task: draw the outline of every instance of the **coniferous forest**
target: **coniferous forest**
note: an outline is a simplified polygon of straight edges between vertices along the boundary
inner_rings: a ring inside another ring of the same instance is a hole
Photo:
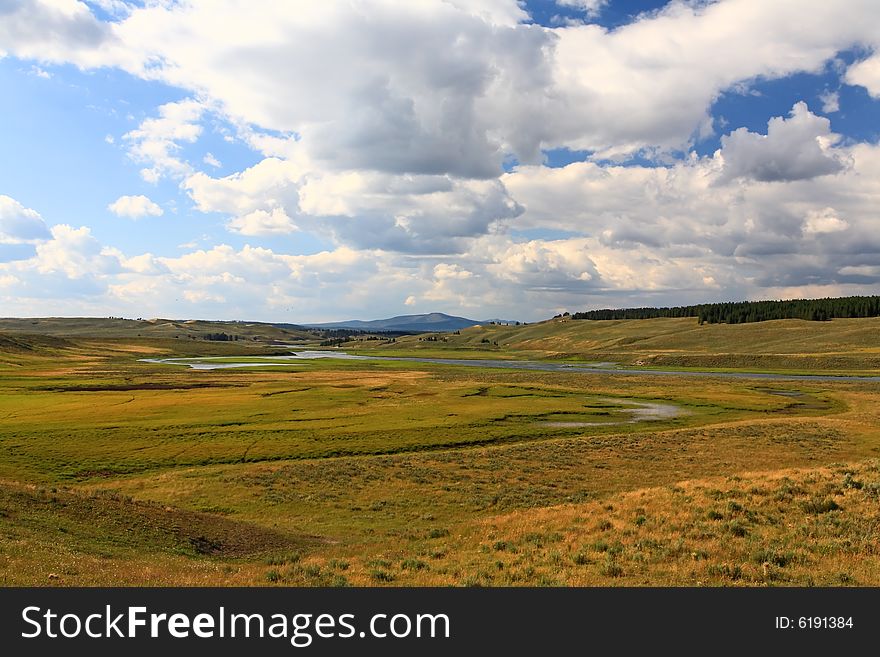
[[[720,323],[737,324],[782,319],[798,319],[816,321],[824,321],[836,318],[863,318],[880,316],[880,296],[854,296],[837,298],[753,301],[714,303],[672,307],[652,307],[593,310],[571,314],[572,319],[585,320],[605,320],[693,317],[697,317],[700,323]]]

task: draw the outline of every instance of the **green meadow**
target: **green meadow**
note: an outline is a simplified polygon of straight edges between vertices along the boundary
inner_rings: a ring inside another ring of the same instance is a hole
[[[310,334],[279,335],[260,325],[211,325],[210,330],[241,334],[239,341],[204,341],[205,326],[177,323],[190,332],[163,334],[173,322],[120,324],[131,320],[100,320],[89,334],[88,320],[55,320],[41,332],[11,323],[0,337],[0,581],[5,585],[619,585],[879,584],[880,382],[793,380],[519,370],[374,360],[311,359],[274,367],[263,357],[284,352],[275,342],[317,342]],[[364,354],[601,361],[627,366],[742,370],[873,373],[880,350],[876,320],[784,321],[730,327],[664,319],[599,322],[560,320],[518,327],[488,326],[428,340],[423,335],[347,343],[343,350]],[[200,370],[139,359],[213,356],[251,367]]]

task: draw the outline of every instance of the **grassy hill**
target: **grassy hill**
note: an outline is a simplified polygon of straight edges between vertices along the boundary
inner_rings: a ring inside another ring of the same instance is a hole
[[[845,371],[844,370],[880,370],[880,318],[854,319],[837,319],[825,322],[797,320],[779,320],[747,324],[699,324],[695,318],[670,318],[591,321],[563,318],[519,326],[487,325],[461,330],[459,334],[439,334],[400,337],[395,343],[350,342],[344,348],[427,355],[469,354],[473,357],[517,357],[606,361],[635,366],[724,368]]]
[[[317,334],[304,328],[288,325],[284,328],[267,323],[251,322],[154,319],[94,318],[0,318],[0,334],[16,334],[45,335],[63,337],[108,338],[166,338],[175,339],[202,338],[209,334],[223,333],[245,339],[264,341],[291,341],[314,340]]]

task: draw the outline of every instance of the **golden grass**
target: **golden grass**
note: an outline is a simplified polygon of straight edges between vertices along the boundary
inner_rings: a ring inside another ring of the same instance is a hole
[[[880,468],[876,459],[865,462],[809,469],[789,469],[686,481],[667,486],[636,490],[585,503],[516,511],[464,524],[447,534],[435,532],[387,549],[379,555],[312,557],[280,573],[287,584],[309,584],[309,573],[339,570],[338,564],[345,563],[344,576],[353,584],[501,586],[547,585],[576,586],[731,586],[798,585],[803,586],[880,585]]]

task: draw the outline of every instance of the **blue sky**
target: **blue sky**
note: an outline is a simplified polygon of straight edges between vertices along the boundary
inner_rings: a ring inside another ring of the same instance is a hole
[[[876,293],[880,279],[878,224],[880,157],[880,18],[867,0],[839,3],[738,0],[684,3],[565,0],[518,3],[514,0],[323,3],[298,12],[285,3],[253,2],[246,11],[226,0],[139,5],[110,0],[32,0],[6,7],[0,29],[0,145],[0,299],[8,315],[112,315],[310,321],[434,311],[535,320],[566,310],[651,303],[672,304],[731,299]]]

